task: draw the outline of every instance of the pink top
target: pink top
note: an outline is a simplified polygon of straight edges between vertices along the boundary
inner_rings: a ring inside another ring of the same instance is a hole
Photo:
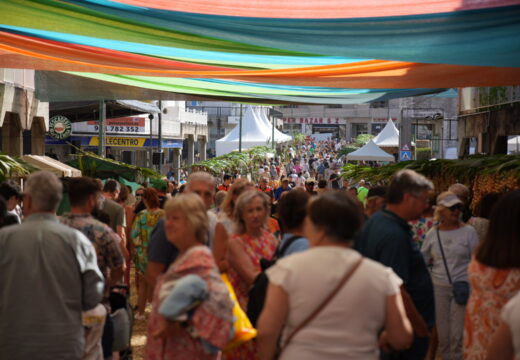
[[[146,351],[146,360],[165,360],[169,359],[182,360],[191,360],[195,359],[208,360],[217,359],[218,354],[210,354],[205,351],[202,344],[201,338],[218,348],[223,348],[229,341],[232,322],[232,304],[226,286],[222,281],[210,250],[205,246],[195,246],[190,249],[170,266],[166,273],[159,277],[154,292],[151,315],[148,321]],[[209,298],[200,304],[195,310],[192,317],[187,323],[188,327],[179,329],[174,335],[165,339],[152,336],[158,326],[161,316],[157,311],[160,305],[159,296],[161,287],[165,282],[174,280],[189,274],[194,274],[200,276],[206,281],[210,293]],[[199,336],[194,338],[187,329],[191,330]]]

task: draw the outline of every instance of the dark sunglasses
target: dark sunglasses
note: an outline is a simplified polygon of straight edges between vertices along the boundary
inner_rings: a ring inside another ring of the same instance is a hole
[[[138,197],[139,197],[143,196],[143,193],[136,193],[135,196]]]
[[[463,210],[463,206],[461,204],[458,204],[454,205],[448,208],[450,211],[454,211],[458,210],[462,211]]]

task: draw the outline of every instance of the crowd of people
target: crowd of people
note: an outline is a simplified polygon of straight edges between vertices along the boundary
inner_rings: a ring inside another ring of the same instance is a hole
[[[341,142],[310,143],[292,150],[290,162],[284,164],[274,159],[267,161],[252,178],[223,175],[219,181],[206,172],[192,172],[180,190],[173,181],[157,180],[133,190],[113,180],[102,181],[87,177],[72,178],[65,184],[48,171],[29,175],[23,191],[11,180],[0,185],[0,359],[117,359],[119,354],[113,347],[110,294],[114,285],[129,284],[133,270],[138,294],[134,318],[147,324],[146,359],[436,359],[520,359],[520,190],[485,196],[472,215],[470,208],[471,191],[462,184],[454,184],[447,189],[434,189],[431,181],[410,169],[397,172],[386,186],[342,178],[340,171],[345,159],[339,153]],[[241,308],[248,314],[259,332],[256,338],[229,349],[228,345],[236,335],[234,304],[221,275],[225,274]],[[56,217],[63,193],[69,197],[70,211]],[[261,279],[267,281],[262,294]]]

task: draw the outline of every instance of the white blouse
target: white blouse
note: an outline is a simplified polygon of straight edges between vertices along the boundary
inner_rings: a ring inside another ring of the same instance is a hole
[[[280,359],[284,360],[295,359],[301,360],[328,359],[342,359],[377,360],[379,355],[378,336],[384,325],[387,297],[399,292],[402,281],[391,269],[369,259],[365,258],[357,270],[321,313],[294,337],[282,353]],[[282,287],[289,296],[289,313],[282,339],[282,345],[290,332],[309,316],[337,285],[344,275],[359,259],[361,255],[355,250],[333,246],[321,246],[280,259],[273,267],[266,270],[270,282]]]

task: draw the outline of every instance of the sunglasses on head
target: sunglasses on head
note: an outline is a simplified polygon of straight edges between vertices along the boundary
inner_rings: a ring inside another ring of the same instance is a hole
[[[462,210],[463,208],[464,207],[460,204],[455,204],[457,205],[454,205],[448,208],[451,211]]]

